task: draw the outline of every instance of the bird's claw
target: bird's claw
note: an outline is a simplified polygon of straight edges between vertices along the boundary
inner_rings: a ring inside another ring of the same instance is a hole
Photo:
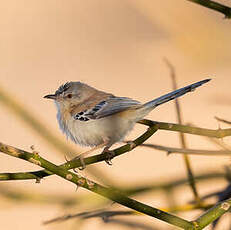
[[[84,159],[81,155],[80,153],[80,155],[74,158],[74,160],[78,160],[79,159],[81,163],[81,166],[78,167],[79,170],[84,170],[86,167],[86,163],[85,165]]]
[[[113,163],[112,163],[111,159],[106,159],[105,161],[108,165],[112,166]]]
[[[82,157],[78,158],[80,159],[81,165],[81,166],[77,168],[80,170],[84,170],[86,167],[86,165],[83,158]]]
[[[112,161],[111,161],[115,156],[115,155],[114,151],[106,150],[104,150],[104,152],[106,155],[106,157],[105,162],[109,165],[111,166],[112,165]]]
[[[73,168],[73,171],[77,173],[78,173],[77,169],[82,170],[84,170],[86,167],[86,165],[82,156],[80,155],[70,160],[68,159],[66,155],[64,155],[64,157],[67,163],[68,162],[75,160],[78,160],[79,159],[81,163],[81,166],[76,168]]]

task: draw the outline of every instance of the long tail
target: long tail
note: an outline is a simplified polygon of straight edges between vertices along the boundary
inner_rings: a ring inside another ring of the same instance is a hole
[[[151,110],[160,105],[174,99],[179,97],[189,92],[191,92],[195,90],[198,87],[206,83],[212,79],[206,79],[201,81],[200,81],[193,84],[187,86],[174,91],[162,96],[155,99],[142,105],[142,106],[139,110],[141,116],[144,116],[150,112]],[[143,115],[142,114],[143,111]]]

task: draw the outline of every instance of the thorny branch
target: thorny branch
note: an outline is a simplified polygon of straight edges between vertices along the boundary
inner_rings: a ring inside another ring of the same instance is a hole
[[[193,229],[193,224],[189,221],[183,219],[161,210],[144,204],[133,199],[127,197],[120,192],[112,188],[105,187],[98,184],[84,177],[80,176],[54,164],[46,160],[37,154],[33,153],[30,153],[2,143],[0,143],[0,151],[9,155],[28,161],[45,169],[48,171],[53,173],[77,185],[107,198],[113,201],[135,210],[142,213],[156,218],[162,220],[175,226],[177,226],[183,229]]]

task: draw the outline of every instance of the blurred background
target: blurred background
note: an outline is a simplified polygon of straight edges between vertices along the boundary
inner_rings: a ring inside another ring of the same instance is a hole
[[[173,90],[170,75],[163,58],[167,58],[175,68],[178,86],[181,87],[209,77],[212,81],[192,93],[180,98],[183,115],[183,121],[201,127],[214,129],[229,127],[215,120],[214,116],[230,119],[230,95],[231,21],[224,19],[223,15],[185,0],[172,1],[124,0],[87,0],[83,1],[71,0],[67,1],[55,0],[44,1],[28,0],[10,0],[1,2],[0,17],[1,30],[0,35],[0,88],[30,112],[34,117],[42,122],[46,128],[78,153],[87,150],[76,146],[63,136],[56,121],[56,108],[51,101],[43,99],[44,95],[52,93],[62,84],[68,81],[81,81],[99,89],[110,92],[118,96],[126,96],[145,102]],[[0,186],[0,220],[5,229],[32,229],[36,230],[47,229],[102,229],[130,229],[131,226],[138,229],[175,229],[160,221],[146,216],[124,216],[114,217],[112,222],[104,223],[101,218],[90,218],[84,221],[80,218],[43,226],[43,222],[62,215],[73,214],[105,208],[116,210],[129,210],[81,189],[76,190],[74,185],[54,176],[49,176],[38,184],[31,180],[1,182]],[[103,184],[129,188],[149,184],[168,183],[179,178],[187,179],[186,169],[181,155],[175,153],[167,157],[166,152],[141,147],[114,159],[112,167],[100,162],[79,173]],[[30,151],[31,144],[45,158],[57,164],[65,162],[64,155],[60,153],[14,112],[3,101],[0,105],[0,141],[13,146]],[[193,200],[193,195],[188,183],[167,194],[161,190],[156,190],[133,197],[140,201],[158,208],[168,207],[171,197],[171,202],[183,205]],[[192,156],[191,161],[195,175],[210,172],[223,173],[225,166],[230,164],[229,157]],[[0,154],[0,172],[23,172],[40,169],[24,161]],[[170,102],[153,111],[147,118],[154,120],[168,122],[177,122],[174,103]],[[175,147],[180,147],[178,133],[164,131],[160,130],[146,142]],[[224,189],[228,182],[224,179],[218,178],[202,183],[198,182],[199,196]],[[187,135],[187,146],[191,148],[216,150],[220,148],[205,137]],[[198,211],[176,213],[182,217],[191,220],[203,212]],[[128,139],[134,139],[146,129],[138,124],[134,131],[129,135]],[[228,229],[228,221],[219,224],[217,229]],[[224,142],[228,143],[231,138],[224,138]],[[229,0],[220,2],[231,5]]]

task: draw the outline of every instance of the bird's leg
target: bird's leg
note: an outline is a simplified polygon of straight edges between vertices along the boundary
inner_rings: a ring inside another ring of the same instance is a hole
[[[115,157],[115,154],[113,150],[109,150],[109,149],[112,145],[108,146],[106,146],[103,151],[102,153],[105,153],[107,157],[108,158],[104,161],[109,165],[113,165],[112,164],[111,160]]]
[[[71,160],[74,160],[79,159],[81,163],[81,167],[78,169],[82,170],[86,168],[86,165],[84,161],[84,157],[88,155],[92,152],[98,149],[103,147],[103,145],[104,147],[106,143],[105,142],[101,144],[97,146],[96,146],[89,150],[85,152],[84,152],[77,156],[73,159]]]

